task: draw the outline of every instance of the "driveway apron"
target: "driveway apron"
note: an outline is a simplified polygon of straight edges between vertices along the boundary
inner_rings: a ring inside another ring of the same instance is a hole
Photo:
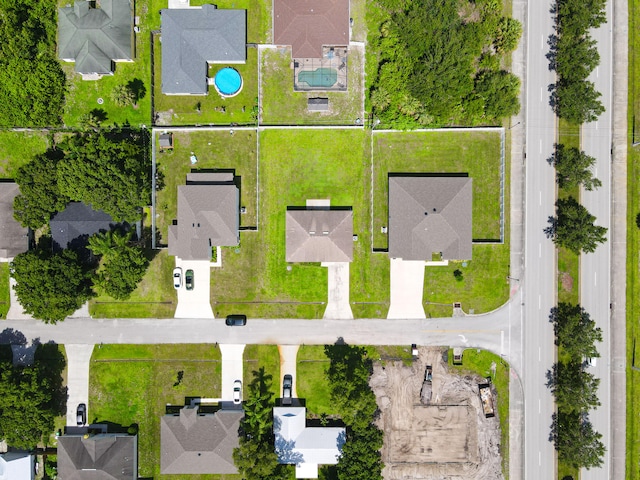
[[[79,404],[83,403],[87,405],[87,424],[91,423],[88,398],[89,392],[89,370],[91,357],[94,345],[87,345],[67,344],[65,347],[67,362],[67,426],[77,426],[76,411]]]
[[[225,345],[221,344],[219,346],[221,352],[222,362],[222,376],[221,395],[222,401],[233,401],[233,384],[235,380],[239,380],[243,381],[243,391],[246,390],[244,385],[243,376],[243,352],[246,345],[230,344]],[[243,328],[241,327],[228,327],[231,328]]]
[[[325,262],[321,265],[328,268],[328,301],[323,318],[326,319],[353,319],[353,314],[349,303],[350,293],[350,277],[349,273],[350,271],[348,262]]]
[[[426,318],[423,306],[423,293],[425,266],[425,261],[404,261],[400,259],[391,259],[390,264],[390,306],[387,319],[422,319]]]
[[[296,379],[297,365],[297,354],[299,347],[298,345],[278,345],[278,348],[280,356],[280,378],[278,382],[280,386],[278,397],[282,397],[282,383],[284,376],[288,374],[292,375],[292,397],[297,399],[297,394],[296,387],[297,383]]]
[[[176,267],[182,268],[182,286],[177,290],[178,302],[174,316],[176,318],[215,318],[210,303],[210,279],[211,267],[209,261],[187,261],[176,257]],[[193,270],[194,273],[193,290],[187,290],[185,284],[185,277],[187,270]]]

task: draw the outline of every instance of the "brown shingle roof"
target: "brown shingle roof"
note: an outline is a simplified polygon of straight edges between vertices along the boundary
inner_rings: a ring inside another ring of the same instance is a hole
[[[236,246],[239,242],[238,234],[239,224],[239,191],[237,186],[230,182],[214,183],[208,173],[203,174],[189,174],[187,185],[178,186],[178,214],[177,225],[169,226],[169,255],[174,255],[184,260],[207,260],[211,258],[211,246]]]
[[[407,260],[431,260],[432,253],[442,252],[443,259],[456,260],[470,260],[472,255],[472,179],[465,176],[395,176],[389,175],[389,257]]]
[[[286,214],[286,262],[350,262],[353,258],[353,210],[312,209],[288,210]]]
[[[240,421],[244,414],[242,410],[220,410],[214,414],[199,414],[197,407],[183,407],[178,415],[165,415],[161,420],[161,474],[225,474],[238,473],[232,458],[233,449],[237,447],[239,443],[238,429]]]
[[[322,46],[345,46],[349,44],[349,0],[274,0],[273,10],[274,14],[274,44],[279,45],[291,45],[293,58],[322,58]]]
[[[95,435],[85,439],[82,435],[69,436],[65,435],[59,437],[57,454],[59,478],[67,480],[137,480],[137,436],[107,433]]]

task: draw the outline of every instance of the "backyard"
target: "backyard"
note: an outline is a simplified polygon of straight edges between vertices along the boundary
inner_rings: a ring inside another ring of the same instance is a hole
[[[210,397],[219,397],[221,392],[220,382],[221,374],[220,352],[217,346],[209,345],[152,345],[99,345],[95,347],[90,367],[89,419],[92,423],[104,421],[127,427],[133,424],[138,424],[138,473],[140,477],[158,478],[160,471],[160,417],[165,414],[167,404],[184,405],[185,397],[191,396]],[[162,475],[168,480],[218,480],[241,478],[237,475],[217,476],[209,475]]]
[[[40,132],[0,131],[0,179],[14,179],[19,168],[30,161],[37,154],[45,152],[49,145],[49,141],[46,133]]]

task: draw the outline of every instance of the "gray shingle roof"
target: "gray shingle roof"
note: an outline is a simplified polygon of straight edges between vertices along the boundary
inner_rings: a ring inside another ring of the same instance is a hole
[[[214,5],[206,4],[199,8],[161,10],[162,34],[162,94],[207,94],[207,81],[208,63],[246,63],[246,10],[217,9]]]
[[[50,221],[50,227],[54,248],[59,249],[71,248],[76,249],[86,246],[89,237],[96,233],[109,231],[118,225],[110,215],[101,210],[94,210],[91,206],[81,202],[72,202],[66,205],[65,210],[56,214]]]
[[[64,435],[59,437],[57,454],[58,462],[58,477],[67,480],[137,480],[137,436],[133,436],[121,434],[98,434],[85,439],[82,435],[72,436]]]
[[[200,176],[196,174],[189,174],[189,183],[178,187],[178,215],[177,224],[169,226],[169,255],[174,255],[184,260],[207,260],[211,258],[213,246],[234,246],[239,244],[239,188],[231,182],[219,183],[211,183],[211,178],[205,173]]]
[[[472,255],[472,179],[465,176],[401,176],[389,175],[389,257],[407,260],[431,260],[433,253],[442,252],[443,259],[454,260],[470,260]]]
[[[58,46],[59,58],[63,60],[75,61],[75,70],[80,73],[87,74],[95,73],[102,74],[108,74],[112,72],[112,61],[133,60],[132,15],[130,0],[101,0],[99,8],[90,8],[89,1],[76,1],[73,7],[60,8],[58,18]]]
[[[334,210],[314,208],[308,209],[297,209],[287,210],[286,217],[286,262],[350,262],[353,258],[353,210]]]
[[[21,226],[13,217],[13,205],[14,199],[19,193],[19,188],[17,184],[12,182],[0,182],[0,258],[7,259],[11,258],[28,250],[28,229]]]
[[[161,474],[225,474],[238,473],[232,458],[233,449],[239,445],[239,422],[245,414],[240,410],[220,410],[213,414],[199,414],[197,407],[185,407],[176,415],[166,415],[161,418]]]

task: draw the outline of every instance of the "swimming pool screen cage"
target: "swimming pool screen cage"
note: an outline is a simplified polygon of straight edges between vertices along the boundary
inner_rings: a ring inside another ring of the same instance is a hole
[[[293,60],[294,70],[294,91],[347,91],[347,47],[323,47],[323,54],[322,58],[297,58]]]

